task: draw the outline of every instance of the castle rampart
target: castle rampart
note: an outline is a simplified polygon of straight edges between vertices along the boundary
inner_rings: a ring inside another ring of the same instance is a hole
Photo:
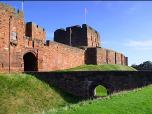
[[[42,49],[41,50],[40,52],[39,50],[39,56],[42,60],[40,61],[43,61],[41,65],[39,65],[44,67],[40,68],[40,71],[53,70],[66,69],[71,68],[77,66],[79,66],[86,63],[84,61],[85,57],[84,56],[85,50],[80,49],[75,47],[73,47],[59,43],[55,42],[47,41],[47,46],[46,46]]]
[[[30,22],[26,23],[24,20],[24,15],[22,11],[17,11],[13,8],[5,4],[0,3],[0,72],[11,72],[34,71],[47,71],[63,69],[71,68],[85,64],[117,64],[128,65],[128,58],[122,54],[117,52],[100,47],[100,35],[96,30],[89,26],[85,24],[81,26],[77,25],[76,26],[66,27],[66,29],[59,29],[54,32],[54,38],[55,42],[46,41],[46,34],[45,29],[34,23]]]
[[[124,55],[112,50],[103,48],[87,48],[87,50],[85,52],[85,56],[86,64],[98,64],[96,65],[103,64],[115,64],[126,65],[127,61],[125,56]]]

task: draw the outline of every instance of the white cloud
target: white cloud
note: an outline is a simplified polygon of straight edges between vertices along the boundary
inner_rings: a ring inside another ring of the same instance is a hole
[[[152,50],[152,39],[148,39],[146,40],[130,40],[127,44],[126,42],[126,46],[127,46],[137,49],[138,49],[142,50],[140,49],[145,50]]]
[[[144,46],[148,47],[150,47],[148,46],[152,47],[152,40],[142,40],[134,41],[136,40],[132,40],[130,41],[129,41],[128,45],[131,46],[137,46],[146,47]]]

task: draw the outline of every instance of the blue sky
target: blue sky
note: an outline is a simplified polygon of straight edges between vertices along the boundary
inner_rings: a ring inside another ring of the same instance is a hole
[[[64,28],[68,26],[75,25],[80,25],[85,22],[84,9],[87,8],[87,24],[91,26],[97,30],[100,34],[102,47],[111,49],[115,50],[119,52],[123,52],[129,59],[129,65],[134,64],[138,64],[144,61],[148,60],[152,61],[152,2],[138,1],[96,1],[92,2],[86,1],[78,1],[74,2],[74,1],[69,2],[61,1],[63,2],[39,1],[24,1],[24,6],[25,22],[32,21],[41,26],[45,28],[47,33],[47,39],[53,40],[53,33],[56,29],[60,28]],[[21,9],[22,5],[20,1],[8,2],[4,1],[17,9]]]

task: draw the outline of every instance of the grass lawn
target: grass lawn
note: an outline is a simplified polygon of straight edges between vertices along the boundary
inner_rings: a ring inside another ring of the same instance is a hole
[[[80,99],[79,99],[61,91],[54,88],[39,80],[33,76],[26,74],[0,74],[0,114],[9,114],[24,113],[29,114],[38,113],[53,114],[51,113],[72,114],[151,114],[152,112],[152,107],[151,109],[152,103],[152,86],[149,86],[142,89],[138,89],[138,91],[123,92],[117,95],[114,95],[111,97],[108,96],[102,99],[89,100],[87,101],[80,102]],[[74,68],[63,71],[78,71],[105,70],[129,70],[133,71],[136,70],[131,67],[119,65],[111,65],[107,64],[109,65],[84,65]],[[96,91],[96,96],[106,96],[107,94],[106,89],[101,86],[97,86]]]
[[[62,107],[66,105],[68,105],[75,101],[74,98],[72,98],[66,94],[62,92],[57,91],[41,81],[30,75],[24,74],[0,74],[0,114],[7,114],[26,113],[26,114],[33,113],[42,113],[42,111],[46,111],[50,109]]]
[[[101,65],[84,65],[73,68],[67,69],[62,71],[135,71],[137,70],[133,68],[128,66],[123,65],[109,64],[105,64]]]
[[[45,113],[47,114],[51,114],[55,113],[60,114],[152,114],[152,86],[147,86],[149,87],[144,87],[144,88],[131,91],[127,92],[122,92],[118,94],[114,94],[113,96],[109,97],[109,96],[105,98],[101,99],[98,99],[86,101],[73,105],[56,110]]]

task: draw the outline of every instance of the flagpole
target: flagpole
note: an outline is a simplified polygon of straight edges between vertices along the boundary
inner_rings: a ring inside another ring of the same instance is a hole
[[[86,23],[86,17],[87,9],[85,7],[85,25]]]
[[[71,37],[72,31],[70,26],[70,28],[70,47],[71,45]]]
[[[22,12],[24,9],[24,1],[22,0]]]

